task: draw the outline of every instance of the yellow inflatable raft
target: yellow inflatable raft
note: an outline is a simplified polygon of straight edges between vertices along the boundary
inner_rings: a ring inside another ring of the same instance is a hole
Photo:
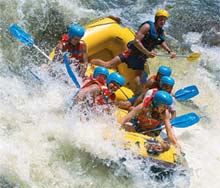
[[[121,26],[118,19],[113,17],[108,17],[96,20],[85,26],[86,32],[83,38],[87,45],[88,51],[88,56],[89,60],[96,58],[104,60],[109,60],[116,56],[122,52],[127,48],[127,43],[134,39],[134,33],[131,29]],[[177,164],[185,165],[185,159],[181,157],[173,146],[170,146],[168,151],[156,153],[149,149],[149,145],[158,143],[162,141],[161,136],[154,138],[139,133],[135,133],[127,132],[124,137],[125,141],[125,148],[130,149],[134,152],[135,155],[145,158],[151,158],[165,165],[174,166]],[[116,94],[117,99],[126,100],[133,96],[132,88],[135,88],[134,78],[135,76],[133,69],[128,69],[126,64],[122,63],[116,69],[110,71],[117,71],[124,76],[126,80],[126,84],[117,91]],[[89,66],[86,73],[88,76],[93,73],[95,67]],[[128,113],[126,110],[120,110],[118,114],[119,119]],[[149,73],[148,67],[146,64],[145,71]],[[54,55],[54,50],[50,55],[51,59]],[[148,143],[151,142],[151,144]]]
[[[83,38],[87,45],[88,49],[88,56],[89,60],[96,58],[104,60],[109,60],[116,56],[122,52],[127,48],[127,43],[134,39],[134,33],[131,29],[121,26],[117,18],[111,17],[107,17],[96,20],[89,24],[85,26],[86,30],[85,36]],[[185,164],[185,160],[178,154],[176,148],[170,146],[169,150],[164,152],[158,153],[152,152],[152,150],[149,150],[149,145],[158,143],[162,141],[162,138],[159,136],[155,138],[149,137],[149,136],[137,133],[133,133],[127,132],[124,137],[126,142],[125,147],[134,150],[136,155],[143,157],[149,157],[167,165]],[[135,88],[134,84],[134,72],[132,69],[128,69],[126,64],[122,63],[117,67],[117,71],[125,77],[126,81],[125,87],[122,88],[116,92],[117,98],[125,100],[133,96],[132,88]],[[120,110],[119,116],[121,117],[127,114],[127,110]],[[89,67],[87,71],[88,75],[92,73],[95,67]],[[149,72],[148,66],[145,71]]]

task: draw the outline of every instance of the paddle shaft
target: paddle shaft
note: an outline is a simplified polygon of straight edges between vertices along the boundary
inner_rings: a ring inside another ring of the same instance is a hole
[[[30,69],[28,69],[28,70],[34,78],[36,78],[38,81],[43,82],[43,80],[35,73]]]
[[[186,55],[176,55],[176,58],[185,58],[190,62],[195,62],[195,61],[199,59],[197,58],[199,58],[201,54],[197,52],[194,53],[193,53]],[[170,55],[166,54],[157,54],[157,56],[162,57],[170,57]]]
[[[34,47],[41,53],[51,62],[52,62],[52,59],[44,52],[37,46],[34,44],[33,43],[33,47]]]
[[[64,54],[64,61],[66,68],[68,74],[76,86],[77,88],[81,88],[81,87],[76,77],[71,68],[69,64],[69,60],[68,59],[67,54]]]
[[[166,54],[158,54],[155,56],[164,57],[170,57],[170,55]],[[187,55],[176,55],[177,58],[187,58],[189,56]]]
[[[165,126],[162,126],[154,129],[141,132],[142,134],[146,134],[147,133],[156,131],[161,130],[165,128]]]

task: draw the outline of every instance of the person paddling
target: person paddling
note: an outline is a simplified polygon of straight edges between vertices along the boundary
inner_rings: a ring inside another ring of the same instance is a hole
[[[93,101],[92,100],[93,105],[98,104],[96,105],[113,104],[116,97],[114,93],[122,86],[124,85],[125,81],[124,77],[118,73],[116,72],[112,72],[107,78],[106,83],[102,83],[98,80],[92,80],[89,82],[85,82],[87,83],[83,86],[82,87],[79,92],[75,99],[75,101],[83,101],[89,96],[91,96]],[[103,70],[106,68],[102,68]]]
[[[168,108],[170,113],[171,113],[171,119],[175,118],[176,116],[176,100],[173,94],[172,95],[172,90],[175,83],[174,79],[171,77],[167,76],[163,76],[160,80],[160,83],[158,88],[154,88],[147,91],[144,96],[145,101],[146,100],[148,99],[146,98],[151,99],[151,97],[155,95],[155,94],[158,90],[162,90],[167,92],[171,94],[172,98],[173,98],[172,103]]]
[[[155,47],[159,45],[160,46],[169,53],[171,58],[175,58],[176,57],[176,53],[171,50],[165,41],[165,34],[163,28],[169,16],[168,12],[165,10],[161,9],[156,12],[155,16],[155,20],[154,22],[150,21],[147,21],[141,24],[135,36],[134,40],[129,42],[127,46],[128,46],[128,49],[122,53],[112,59],[108,61],[104,61],[100,59],[92,59],[91,62],[92,64],[106,67],[107,68],[112,68],[118,65],[123,62],[127,64],[128,68],[134,69],[136,73],[135,72],[136,76],[135,80],[138,86],[139,85],[141,84],[141,77],[144,72],[144,65],[147,59],[148,58],[152,58],[156,56],[156,52],[154,50]]]
[[[136,106],[141,103],[144,98],[145,94],[146,94],[147,90],[155,88],[159,88],[160,81],[163,76],[170,76],[172,73],[172,69],[166,66],[160,66],[157,71],[157,74],[150,77],[147,81],[143,86],[141,91],[130,98],[126,101],[119,101],[119,107],[123,109],[130,110],[134,107],[132,106]]]
[[[68,52],[69,54],[69,61],[70,63],[73,62],[75,67],[78,72],[80,77],[84,78],[87,68],[88,64],[87,49],[86,43],[82,40],[81,39],[84,35],[85,34],[85,30],[81,25],[77,24],[73,24],[69,26],[68,30],[68,34],[64,34],[55,49],[55,54],[53,60],[54,61],[58,61],[62,63],[63,63],[63,54],[64,52]]]
[[[109,75],[109,70],[103,67],[99,66],[97,66],[94,70],[93,74],[92,74],[84,80],[83,85],[85,85],[89,83],[92,83],[97,82],[99,85],[106,86],[106,80]]]
[[[148,98],[144,99],[142,103],[135,107],[125,116],[121,119],[120,123],[122,127],[123,128],[127,131],[132,132],[138,132],[146,134],[153,137],[159,135],[162,129],[158,130],[156,129],[160,127],[162,123],[164,123],[169,143],[170,142],[180,148],[181,148],[172,129],[170,121],[170,113],[168,109],[168,106],[172,104],[172,96],[168,93],[165,91],[157,91],[155,95],[150,98]]]

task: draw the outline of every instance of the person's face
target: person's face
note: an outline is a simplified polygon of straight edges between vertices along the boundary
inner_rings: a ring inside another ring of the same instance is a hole
[[[159,113],[161,113],[165,111],[167,107],[168,106],[162,104],[160,105],[157,107],[156,106],[156,111]]]
[[[106,75],[100,74],[98,76],[97,74],[96,80],[97,80],[103,83],[105,82],[107,78]]]
[[[160,27],[161,28],[165,25],[167,18],[163,16],[159,16],[161,17],[158,17],[157,22],[156,22],[159,28]]]
[[[156,79],[159,83],[160,81],[160,79],[165,75],[160,74],[162,73],[157,73]]]
[[[161,88],[161,90],[168,91],[166,92],[171,93],[173,86],[172,85],[164,84],[163,85]]]
[[[113,93],[117,91],[121,86],[117,83],[113,81],[109,83],[108,88],[111,93]]]
[[[81,37],[74,37],[70,39],[70,43],[74,45],[74,46],[78,44],[81,39]]]

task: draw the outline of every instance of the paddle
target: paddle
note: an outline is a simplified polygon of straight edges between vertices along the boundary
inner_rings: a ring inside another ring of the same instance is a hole
[[[79,92],[80,91],[80,87],[81,87],[78,81],[71,68],[69,62],[68,58],[66,52],[64,55],[64,61],[66,68],[68,74],[78,89],[75,94],[71,97],[71,99],[69,107],[71,110],[75,104],[75,100],[74,102],[75,97]]]
[[[78,81],[71,68],[69,62],[68,58],[66,54],[64,54],[64,61],[66,68],[68,74],[72,80],[75,84],[77,88],[80,88],[80,85]]]
[[[198,58],[202,55],[200,53],[196,52],[194,53],[192,53],[188,55],[178,55],[175,57],[180,58],[185,58],[190,62],[194,62],[198,60]],[[170,57],[170,55],[164,54],[157,54],[157,56],[162,57]]]
[[[200,118],[198,115],[192,112],[193,113],[190,113],[183,115],[177,117],[171,120],[171,125],[177,128],[185,128],[193,125],[198,122],[199,122]]]
[[[183,115],[177,117],[171,120],[170,122],[173,127],[180,128],[186,128],[191,126],[197,123],[198,121],[199,123],[200,117],[198,115],[192,112],[193,113],[190,113]],[[145,134],[149,132],[156,131],[163,129],[166,126],[162,125],[160,127],[150,130],[144,131],[141,133]]]
[[[47,55],[40,49],[34,44],[34,39],[27,33],[23,30],[18,25],[14,24],[10,26],[9,29],[9,30],[16,39],[17,39],[22,43],[26,45],[35,47],[38,51],[44,55],[48,60],[52,62],[52,59]]]
[[[26,45],[35,47],[38,51],[42,53],[48,60],[52,62],[52,59],[41,50],[34,44],[34,41],[32,37],[21,28],[18,25],[14,24],[9,27],[9,31],[11,32],[13,36],[21,42]],[[80,85],[75,76],[69,64],[68,58],[67,57],[65,53],[64,57],[64,61],[66,66],[67,72],[78,89],[79,87],[80,89]],[[33,76],[35,76],[36,79],[40,80],[40,78],[31,72]]]
[[[198,88],[194,85],[192,85],[178,90],[176,91],[174,97],[175,95],[175,98],[179,101],[183,101],[191,98],[199,94]]]
[[[29,68],[27,69],[29,73],[30,72],[31,75],[36,79],[41,82],[44,82],[40,77]]]

